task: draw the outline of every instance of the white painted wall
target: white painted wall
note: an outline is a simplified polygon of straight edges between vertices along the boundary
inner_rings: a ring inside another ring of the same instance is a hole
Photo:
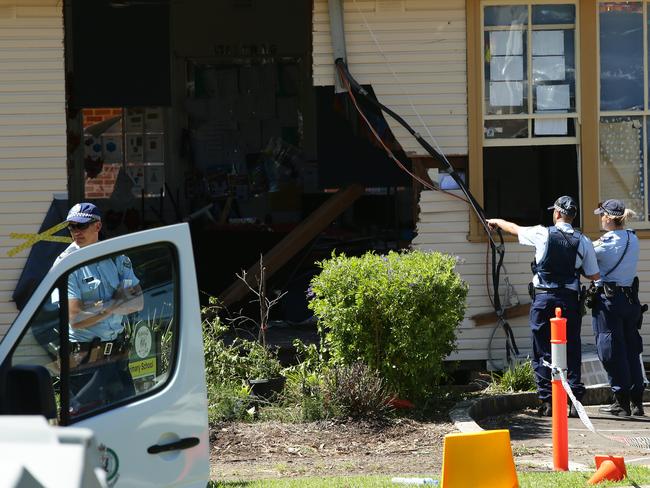
[[[29,251],[23,252],[14,257],[8,257],[6,252],[21,242],[8,238],[11,232],[36,233],[43,220],[54,194],[66,191],[66,130],[65,107],[63,27],[62,0],[0,0],[0,338],[17,313],[11,296]]]
[[[464,0],[344,0],[344,17],[348,62],[351,72],[361,84],[371,84],[380,101],[394,110],[420,133],[426,135],[426,130],[413,111],[409,97],[445,154],[467,154],[466,32]],[[327,0],[314,0],[313,23],[313,86],[334,85],[334,71]],[[400,125],[388,118],[391,128],[405,150],[418,155],[426,155],[418,144]],[[365,17],[385,56],[378,49],[364,21]],[[401,83],[394,78],[391,69],[398,75]]]
[[[435,250],[458,256],[459,260],[457,270],[469,286],[465,318],[458,329],[458,350],[449,359],[466,360],[486,360],[488,356],[488,342],[495,325],[475,326],[472,316],[493,310],[486,291],[486,255],[487,243],[471,243],[466,240],[469,229],[469,209],[464,202],[438,191],[422,191],[420,199],[420,212],[416,237],[413,241],[413,248],[421,250]],[[530,263],[534,257],[534,248],[514,243],[507,243],[504,262],[508,277],[522,303],[530,303],[527,286],[531,279]],[[638,272],[641,284],[640,298],[642,303],[650,303],[650,240],[640,239],[641,250]],[[531,342],[527,316],[510,320],[518,345],[524,356],[531,353]],[[499,329],[496,334],[492,345],[493,357],[497,359],[505,358],[505,340],[503,332]],[[583,343],[594,344],[590,314],[583,318],[582,336]],[[645,344],[650,344],[650,314],[646,313],[641,333]],[[501,290],[504,290],[503,279],[507,274],[502,272]],[[646,345],[645,356],[650,354]],[[458,189],[455,194],[462,195]]]

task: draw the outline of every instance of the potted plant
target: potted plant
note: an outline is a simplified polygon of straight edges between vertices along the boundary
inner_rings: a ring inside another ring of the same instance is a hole
[[[259,308],[259,318],[255,319],[249,316],[240,313],[235,317],[228,320],[233,326],[240,326],[246,324],[252,325],[257,337],[257,341],[240,340],[241,352],[246,357],[247,373],[247,381],[250,386],[253,395],[266,399],[271,399],[283,390],[286,378],[281,374],[282,368],[277,356],[276,351],[270,348],[267,343],[266,333],[268,329],[270,311],[281,299],[286,293],[280,293],[274,299],[269,299],[266,293],[265,270],[262,256],[260,256],[260,273],[255,277],[256,285],[252,286],[247,277],[246,271],[236,275],[238,279],[242,280],[254,296],[252,303],[257,303]]]

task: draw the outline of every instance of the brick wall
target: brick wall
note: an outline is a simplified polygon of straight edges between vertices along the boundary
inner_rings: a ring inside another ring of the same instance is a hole
[[[120,165],[116,164],[104,164],[101,173],[95,178],[86,178],[85,183],[85,197],[91,199],[109,198],[113,191]],[[122,108],[87,108],[83,110],[83,124],[84,128],[122,114]]]
[[[82,110],[83,116],[83,124],[84,128],[115,116],[122,115],[122,108],[87,108]]]

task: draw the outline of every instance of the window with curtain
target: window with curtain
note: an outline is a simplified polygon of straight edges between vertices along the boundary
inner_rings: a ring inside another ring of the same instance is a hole
[[[650,115],[648,108],[648,43],[647,28],[649,20],[648,11],[648,2],[611,2],[601,1],[598,6],[599,10],[600,113],[599,134],[599,191],[601,200],[612,198],[623,200],[628,207],[636,211],[639,223],[648,223],[648,201],[646,189],[647,168],[648,122]]]

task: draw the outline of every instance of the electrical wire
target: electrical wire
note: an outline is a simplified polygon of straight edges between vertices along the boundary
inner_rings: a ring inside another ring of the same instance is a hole
[[[355,0],[353,0],[353,4],[361,17],[365,26],[377,49],[396,82],[400,90],[407,100],[410,106],[412,111],[426,131],[431,141],[434,145],[437,151],[445,161],[449,168],[451,165],[425,121],[416,108],[410,95],[404,88],[404,84],[402,80],[397,74],[393,67],[373,30],[370,25],[365,15]],[[491,295],[488,276],[489,257],[486,253],[486,277],[485,281],[487,294],[492,306],[496,310],[494,300]],[[479,219],[483,220],[484,216],[479,215]],[[486,229],[489,237],[489,230]]]
[[[365,26],[377,49],[396,82],[402,93],[407,99],[412,111],[426,131],[439,156],[441,156],[448,168],[453,168],[431,132],[429,128],[416,108],[410,95],[404,88],[404,84],[394,69],[365,15],[355,0],[351,0],[357,12],[362,19]],[[499,261],[495,268],[495,257],[494,248],[497,244],[491,239],[490,230],[484,225],[489,240],[489,244],[493,250],[493,274],[496,270],[495,287],[495,298],[493,299],[490,291],[489,280],[487,275],[488,261],[488,257],[486,254],[486,288],[488,297],[498,316],[503,320],[502,314],[499,314],[500,302],[498,295],[498,288],[499,284],[498,279],[499,270],[502,268],[507,279],[507,271],[503,263],[504,245],[502,236],[499,232],[500,242],[500,253]],[[477,212],[480,221],[484,223],[485,215]],[[506,334],[509,327],[506,322]],[[478,210],[475,206],[474,211]],[[514,344],[514,336],[512,340]],[[516,344],[514,348],[516,352]]]
[[[379,110],[388,114],[403,126],[420,144],[433,157],[445,163],[451,176],[466,196],[466,201],[477,215],[486,232],[492,255],[493,299],[491,300],[497,316],[497,324],[503,328],[506,336],[506,354],[507,360],[510,364],[513,355],[517,357],[519,353],[511,327],[505,319],[504,313],[499,294],[499,281],[500,271],[503,266],[504,254],[504,242],[502,232],[498,228],[497,233],[500,240],[499,245],[494,241],[487,223],[485,213],[445,156],[435,149],[401,117],[393,111],[369,95],[365,89],[353,78],[343,60],[336,59],[336,69],[348,92],[356,109],[391,159],[404,171],[428,188],[437,189],[407,169],[404,165],[393,153],[376,131],[359,105],[353,92],[353,88],[369,102]],[[488,284],[488,297],[490,295]]]
[[[392,150],[388,147],[372,125],[359,105],[357,100],[353,92],[348,78],[341,73],[341,78],[346,86],[349,95],[357,111],[363,119],[368,127],[387,154],[396,164],[400,169],[408,174],[425,187],[431,190],[439,191],[458,199],[466,203],[470,203],[468,200],[452,193],[444,190],[431,184],[408,169],[394,154]],[[341,66],[336,66],[340,73],[341,71]]]

